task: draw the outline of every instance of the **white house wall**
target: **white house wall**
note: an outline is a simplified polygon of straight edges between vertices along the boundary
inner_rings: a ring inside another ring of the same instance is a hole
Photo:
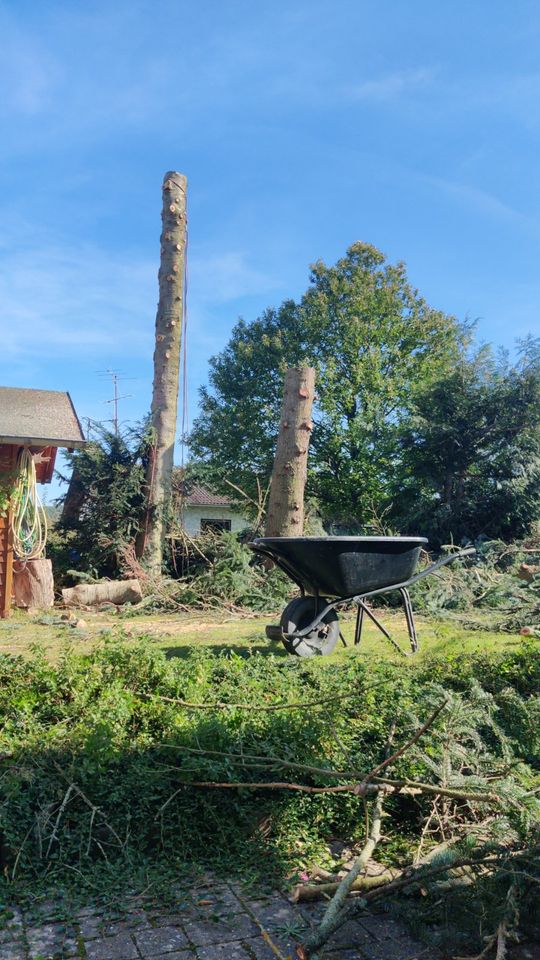
[[[249,522],[243,517],[229,508],[221,506],[185,506],[183,516],[183,526],[187,534],[191,536],[196,536],[200,534],[201,530],[201,519],[224,520],[231,520],[231,532],[239,532],[245,529]]]

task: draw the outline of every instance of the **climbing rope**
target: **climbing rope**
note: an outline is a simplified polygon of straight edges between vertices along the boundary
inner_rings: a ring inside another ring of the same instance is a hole
[[[29,560],[36,559],[42,556],[46,545],[48,528],[46,515],[38,493],[35,463],[34,458],[28,448],[24,448],[19,455],[17,466],[17,479],[12,502],[13,506],[11,523],[13,538],[13,547],[16,557],[21,560]]]

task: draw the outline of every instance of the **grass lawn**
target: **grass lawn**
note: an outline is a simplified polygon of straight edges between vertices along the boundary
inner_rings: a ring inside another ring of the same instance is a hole
[[[217,653],[226,649],[237,653],[258,652],[287,657],[285,649],[279,644],[268,641],[265,636],[265,625],[277,620],[277,615],[258,615],[251,618],[231,618],[218,613],[204,614],[137,614],[113,616],[109,613],[78,612],[77,618],[85,624],[78,627],[62,618],[62,611],[52,611],[39,615],[29,615],[17,610],[9,620],[0,621],[0,653],[28,656],[36,643],[42,647],[53,662],[68,644],[81,654],[92,648],[96,641],[111,634],[122,637],[127,645],[134,645],[141,636],[149,637],[170,656],[183,656],[195,646],[215,649]],[[503,651],[515,648],[521,643],[520,635],[490,630],[488,620],[481,629],[466,628],[457,620],[436,620],[416,617],[420,644],[419,659],[427,653],[436,655]],[[332,657],[336,659],[347,657],[375,657],[379,660],[398,660],[403,659],[372,623],[365,622],[361,647],[344,648],[341,643]],[[408,639],[403,614],[389,609],[379,611],[379,617],[404,650],[408,650]],[[349,613],[340,618],[343,633],[348,643],[352,644],[354,629],[354,615]]]

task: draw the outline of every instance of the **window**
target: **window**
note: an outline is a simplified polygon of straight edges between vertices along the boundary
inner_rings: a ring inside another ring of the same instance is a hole
[[[224,531],[231,531],[231,519],[221,519],[201,518],[200,524],[201,532],[211,532],[220,533]]]

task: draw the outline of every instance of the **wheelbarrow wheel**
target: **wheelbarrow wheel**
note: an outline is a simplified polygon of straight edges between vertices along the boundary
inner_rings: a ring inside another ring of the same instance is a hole
[[[288,652],[297,656],[306,657],[330,654],[334,649],[339,638],[339,625],[337,613],[333,609],[327,612],[321,622],[304,637],[297,637],[291,636],[307,627],[327,605],[328,601],[320,597],[305,596],[292,600],[287,606],[283,612],[280,623],[283,643]]]

